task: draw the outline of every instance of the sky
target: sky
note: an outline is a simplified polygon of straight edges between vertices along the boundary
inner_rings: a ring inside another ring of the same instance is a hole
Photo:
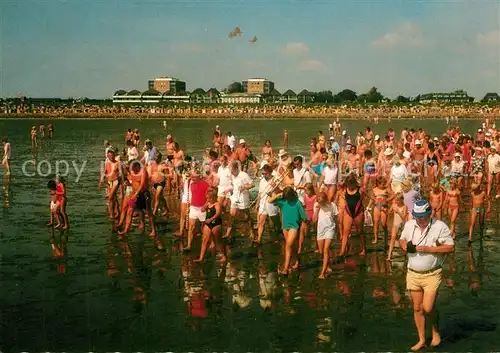
[[[400,94],[408,96],[431,92],[448,92],[462,88],[479,100],[488,92],[500,92],[500,1],[451,0],[337,0],[140,0],[0,0],[0,97],[15,97],[21,94],[30,97],[110,97],[118,89],[145,91],[148,79],[164,76],[175,77],[187,82],[187,89],[191,91],[199,87],[223,89],[233,82],[252,77],[264,77],[274,82],[280,92],[291,89],[298,93],[304,88],[311,91],[328,90],[335,92],[348,88],[362,94],[375,85],[384,96],[395,97]],[[238,25],[243,35],[230,39],[227,34]],[[256,35],[257,43],[249,42]]]

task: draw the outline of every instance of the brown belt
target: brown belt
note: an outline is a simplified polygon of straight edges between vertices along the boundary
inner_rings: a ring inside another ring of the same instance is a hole
[[[442,266],[438,266],[429,270],[424,271],[420,271],[414,270],[410,268],[408,268],[409,271],[419,274],[428,274],[436,271],[442,268]]]

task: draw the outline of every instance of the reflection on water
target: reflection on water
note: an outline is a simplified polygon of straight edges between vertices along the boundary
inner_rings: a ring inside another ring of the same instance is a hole
[[[324,281],[318,281],[319,261],[312,236],[306,239],[301,270],[288,277],[277,276],[277,265],[282,253],[281,245],[272,241],[259,248],[251,247],[245,237],[237,238],[234,244],[226,247],[228,262],[222,263],[211,253],[204,264],[193,263],[200,245],[200,237],[195,238],[195,252],[186,254],[172,236],[178,225],[175,215],[159,228],[167,250],[158,252],[147,235],[135,232],[120,240],[106,219],[104,196],[96,187],[99,176],[99,163],[103,155],[101,140],[108,139],[121,143],[123,126],[138,127],[159,144],[163,141],[162,133],[154,129],[156,122],[108,121],[60,121],[59,134],[48,144],[41,144],[33,154],[24,133],[33,124],[22,122],[0,122],[0,130],[7,131],[16,155],[11,178],[3,178],[4,211],[0,218],[2,309],[0,351],[160,351],[199,351],[201,346],[216,351],[406,351],[414,341],[413,313],[405,288],[405,256],[396,247],[393,262],[385,262],[384,248],[370,248],[366,257],[352,256],[344,263],[334,265],[332,274]],[[455,254],[447,259],[444,271],[444,284],[438,300],[444,332],[458,332],[455,321],[468,322],[468,329],[459,335],[445,336],[445,351],[490,351],[499,349],[500,335],[481,331],[479,323],[493,322],[500,313],[498,303],[500,264],[498,235],[500,201],[492,201],[482,238],[467,247],[468,210],[461,210],[457,223],[458,241]],[[36,170],[35,159],[53,161],[57,159],[89,161],[79,183],[74,183],[74,171],[68,175],[69,216],[73,222],[71,232],[45,228],[49,213],[45,176],[22,177],[20,163],[27,159],[29,171]],[[257,122],[246,121],[244,125],[236,122],[172,122],[172,127],[180,141],[194,131],[207,131],[207,142],[211,137],[211,125],[231,125],[232,131],[263,131],[259,139],[281,140],[282,124],[272,121],[264,132]],[[292,143],[304,141],[304,152],[311,131],[320,130],[326,125],[320,121],[293,121],[290,125]],[[204,149],[190,139],[188,149]],[[365,126],[349,122],[351,131]],[[473,237],[480,239],[478,227]],[[338,251],[339,243],[332,245]]]
[[[10,182],[11,178],[10,175],[4,175],[2,190],[3,190],[3,208],[6,209],[10,208],[12,203],[12,192],[10,188]]]

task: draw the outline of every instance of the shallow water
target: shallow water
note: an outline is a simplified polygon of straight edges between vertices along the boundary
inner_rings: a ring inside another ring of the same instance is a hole
[[[45,225],[48,218],[48,196],[45,175],[23,176],[22,165],[27,162],[26,172],[34,172],[29,137],[30,126],[41,121],[0,121],[0,135],[9,136],[13,151],[13,173],[9,183],[3,176],[3,211],[0,218],[1,260],[1,350],[6,351],[189,351],[405,351],[416,342],[411,305],[405,293],[404,257],[397,249],[393,263],[386,264],[381,241],[364,259],[353,255],[345,264],[336,266],[331,276],[323,282],[316,279],[319,269],[312,238],[307,240],[301,271],[287,278],[277,277],[276,270],[281,248],[268,237],[261,250],[249,246],[247,238],[240,237],[228,249],[230,262],[224,267],[211,257],[202,265],[192,264],[193,255],[184,255],[171,236],[178,226],[175,216],[160,224],[160,232],[167,251],[157,252],[148,236],[134,231],[127,241],[119,241],[106,218],[104,191],[97,188],[100,163],[104,156],[102,141],[107,138],[116,146],[123,148],[124,132],[127,128],[140,128],[143,140],[148,137],[163,150],[165,132],[160,120],[129,121],[125,120],[56,120],[54,139],[43,143],[37,151],[37,161],[47,160],[55,173],[56,160],[74,161],[79,167],[88,161],[78,184],[74,169],[67,175],[68,207],[72,230],[63,233],[49,230]],[[458,223],[458,241],[455,254],[448,257],[445,267],[445,280],[438,299],[445,351],[498,351],[500,336],[495,330],[500,308],[496,299],[500,289],[499,222],[499,202],[492,201],[492,212],[487,221],[483,239],[468,249],[465,235],[469,213],[465,208],[461,210]],[[320,129],[327,130],[328,122],[319,120],[289,121],[168,121],[168,129],[190,153],[200,155],[210,140],[215,124],[258,147],[268,138],[278,147],[285,127],[290,131],[289,149],[296,153],[306,153],[309,139]],[[391,126],[398,131],[404,126],[426,129],[435,134],[445,130],[445,121],[406,120],[382,123],[371,128],[381,135]],[[364,130],[365,122],[347,121],[343,127],[349,131]],[[464,121],[459,124],[472,134],[480,125],[480,121]],[[53,242],[61,248],[62,256],[53,256],[51,246]],[[42,172],[47,173],[47,165],[42,165]]]

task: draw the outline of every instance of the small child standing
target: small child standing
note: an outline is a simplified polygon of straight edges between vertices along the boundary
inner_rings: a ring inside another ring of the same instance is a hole
[[[313,221],[314,211],[314,207],[316,200],[316,196],[314,188],[312,183],[308,183],[305,187],[304,205],[307,219],[301,226],[299,237],[298,250],[298,254],[302,253],[303,244],[305,237],[309,231],[309,226]]]
[[[393,251],[396,239],[398,234],[402,229],[408,217],[408,207],[405,205],[403,193],[396,193],[393,203],[388,213],[394,215],[389,246],[388,254],[386,260],[391,261]]]
[[[472,242],[472,235],[475,224],[479,217],[479,223],[480,233],[482,233],[484,225],[484,221],[485,213],[484,204],[486,197],[486,193],[481,189],[481,185],[476,183],[472,183],[471,188],[472,193],[471,194],[471,199],[472,207],[470,215],[470,221],[468,242],[469,246]]]
[[[49,181],[47,186],[50,191],[51,200],[50,205],[50,222],[46,225],[49,226],[53,226],[55,221],[56,223],[55,227],[57,230],[60,226],[61,228],[60,206],[61,206],[59,200],[56,190],[56,185],[55,181],[51,180],[52,181]]]
[[[67,230],[69,226],[69,222],[66,210],[67,201],[66,192],[64,181],[60,176],[56,176],[55,180],[57,197],[60,204],[60,212],[62,216],[63,224],[62,228]]]
[[[329,265],[330,251],[330,246],[336,232],[337,217],[339,213],[338,207],[335,203],[328,201],[328,195],[324,192],[320,192],[317,197],[314,209],[314,223],[317,223],[317,241],[319,252],[322,256],[323,260],[321,273],[318,278],[321,279],[325,279],[325,274],[331,272],[331,269]]]

